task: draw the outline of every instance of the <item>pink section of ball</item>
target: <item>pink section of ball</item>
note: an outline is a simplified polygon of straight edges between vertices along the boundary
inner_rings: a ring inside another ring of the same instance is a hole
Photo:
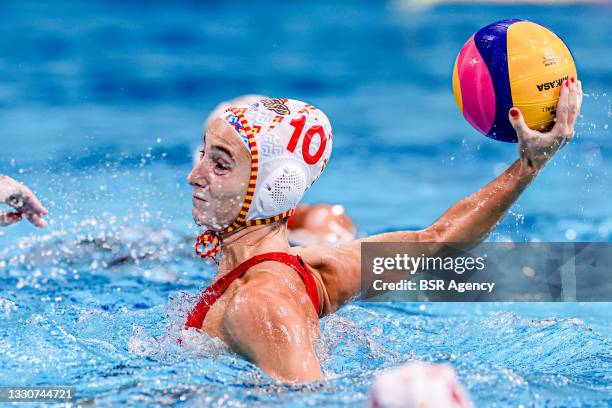
[[[466,120],[479,131],[486,135],[492,127],[495,119],[495,95],[490,73],[474,42],[473,36],[465,45],[461,51],[457,63],[458,74],[463,104],[463,114]]]

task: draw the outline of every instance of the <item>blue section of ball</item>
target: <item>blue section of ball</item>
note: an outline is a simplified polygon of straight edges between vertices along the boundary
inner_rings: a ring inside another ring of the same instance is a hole
[[[507,32],[510,25],[523,20],[519,19],[508,19],[493,23],[483,28],[476,33],[473,40],[489,71],[494,89],[496,102],[495,119],[492,127],[487,136],[500,141],[516,143],[518,141],[515,132],[508,119],[508,112],[512,105],[512,99],[508,69],[507,46]]]

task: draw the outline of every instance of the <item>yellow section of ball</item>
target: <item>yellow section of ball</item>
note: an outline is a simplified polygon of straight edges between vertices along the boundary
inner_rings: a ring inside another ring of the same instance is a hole
[[[452,84],[454,97],[461,113],[463,113],[463,107],[462,96],[458,74],[458,67],[457,62],[459,57],[458,56],[455,62],[453,71]]]
[[[509,79],[513,105],[521,110],[528,126],[533,129],[542,131],[550,129],[554,123],[556,108],[561,88],[567,79],[577,76],[575,64],[569,49],[558,36],[546,28],[534,23],[525,21],[512,24],[509,28],[507,34],[507,50]]]

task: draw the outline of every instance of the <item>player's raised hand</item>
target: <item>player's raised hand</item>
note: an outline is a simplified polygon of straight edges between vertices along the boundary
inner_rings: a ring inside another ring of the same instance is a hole
[[[531,129],[527,126],[519,109],[514,107],[509,110],[509,119],[517,134],[519,145],[519,154],[523,165],[530,170],[537,171],[544,167],[548,160],[574,136],[574,128],[576,120],[579,115],[583,97],[581,82],[572,77],[563,83],[559,100],[556,111],[555,126],[548,132],[543,133]]]

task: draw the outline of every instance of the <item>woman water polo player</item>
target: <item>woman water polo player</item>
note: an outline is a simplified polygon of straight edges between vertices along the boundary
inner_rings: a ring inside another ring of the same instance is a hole
[[[186,320],[186,329],[196,328],[222,340],[275,379],[300,382],[321,379],[323,375],[313,344],[320,335],[319,318],[332,313],[360,293],[360,242],[456,242],[471,246],[482,241],[550,159],[573,135],[582,100],[581,85],[572,78],[562,88],[555,127],[549,133],[539,133],[528,128],[519,109],[511,108],[509,118],[518,136],[520,158],[502,174],[478,191],[455,204],[430,226],[420,231],[398,231],[368,237],[334,247],[289,247],[285,220],[290,216],[305,192],[318,178],[325,167],[332,150],[332,128],[327,118],[318,108],[296,100],[264,98],[252,104],[231,107],[214,119],[206,129],[201,157],[188,176],[188,181],[193,187],[193,216],[196,223],[208,229],[196,241],[196,252],[206,259],[220,255],[218,271],[211,286],[204,290]]]
[[[356,237],[356,228],[352,221],[345,211],[343,205],[335,204],[319,203],[314,205],[300,204],[295,208],[294,214],[287,221],[287,239],[291,246],[317,245],[334,246],[343,243],[353,241]],[[215,119],[228,108],[232,106],[252,104],[266,98],[265,96],[256,94],[245,94],[217,104],[208,116],[205,122],[205,129]],[[193,162],[194,166],[199,162],[203,145],[201,145],[193,152]]]
[[[45,225],[43,218],[48,212],[42,205],[30,189],[7,176],[0,175],[0,203],[5,204],[13,208],[12,212],[0,212],[0,226],[7,226],[13,224],[22,220],[24,216],[34,225],[38,227],[44,227]]]

